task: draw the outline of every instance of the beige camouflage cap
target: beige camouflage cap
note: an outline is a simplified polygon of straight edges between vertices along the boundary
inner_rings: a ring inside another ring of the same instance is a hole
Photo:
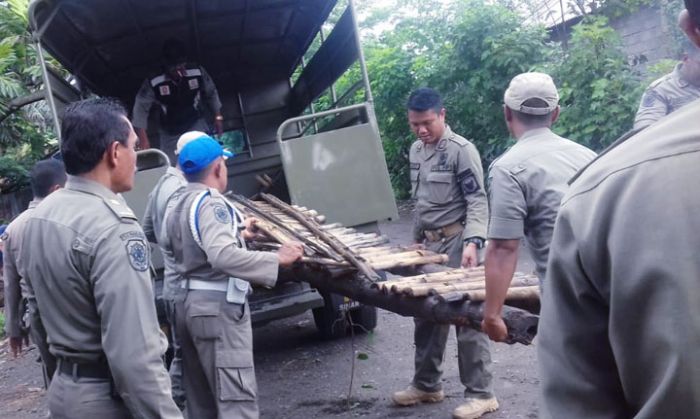
[[[547,74],[536,72],[521,73],[512,79],[504,95],[504,102],[510,109],[527,114],[536,115],[545,115],[555,110],[558,106],[559,96],[555,85],[551,77]],[[542,99],[548,106],[546,107],[535,107],[523,106],[523,103],[530,99]]]

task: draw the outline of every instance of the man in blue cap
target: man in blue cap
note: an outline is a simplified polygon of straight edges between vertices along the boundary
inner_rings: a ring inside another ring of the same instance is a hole
[[[226,190],[228,177],[226,161],[232,154],[223,150],[219,143],[205,135],[186,144],[180,152],[178,163],[189,185],[170,199],[165,215],[165,249],[172,257],[174,269],[186,291],[185,300],[176,302],[177,330],[181,342],[183,357],[183,373],[188,417],[201,419],[218,418],[257,418],[259,414],[256,397],[257,389],[252,356],[252,333],[247,296],[250,291],[250,284],[272,287],[276,284],[280,267],[290,266],[302,256],[303,246],[297,242],[283,244],[278,253],[247,251],[245,241],[256,235],[244,226],[251,226],[252,220],[245,220],[221,194]]]

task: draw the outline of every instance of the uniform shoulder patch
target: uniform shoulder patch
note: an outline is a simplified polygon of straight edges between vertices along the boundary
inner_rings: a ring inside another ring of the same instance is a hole
[[[223,204],[219,203],[215,203],[212,207],[213,209],[215,218],[217,222],[225,224],[231,224],[231,217],[228,208]]]
[[[645,92],[642,99],[642,107],[646,108],[651,107],[653,107],[656,102],[661,99],[659,95],[655,90],[651,89]]]
[[[477,180],[475,175],[471,169],[467,169],[457,174],[457,181],[461,189],[464,196],[470,195],[480,190],[480,186]]]
[[[149,251],[145,240],[132,238],[126,241],[126,248],[127,254],[130,264],[134,270],[141,272],[148,270],[150,262],[149,257]]]

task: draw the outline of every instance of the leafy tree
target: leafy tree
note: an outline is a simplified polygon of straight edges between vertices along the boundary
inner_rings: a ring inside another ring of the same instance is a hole
[[[42,87],[41,72],[37,57],[36,47],[31,41],[31,36],[28,30],[28,20],[27,16],[29,0],[8,0],[0,2],[0,146],[4,156],[0,161],[0,188],[4,191],[21,188],[27,184],[27,168],[44,155],[48,145],[54,137],[49,112],[43,101],[37,102],[17,110],[14,105],[19,98],[40,91]]]
[[[569,50],[564,54],[554,54],[553,61],[544,68],[549,68],[557,81],[560,95],[561,115],[554,129],[562,135],[596,150],[600,150],[631,128],[642,91],[645,87],[631,69],[621,49],[619,35],[607,25],[606,17],[588,17],[584,22],[574,27]]]
[[[406,197],[409,189],[408,166],[408,151],[415,138],[410,131],[406,119],[405,102],[411,90],[421,86],[432,86],[443,94],[448,112],[447,121],[456,132],[473,140],[487,163],[504,150],[508,143],[508,135],[503,119],[501,106],[503,93],[510,79],[518,73],[529,70],[545,57],[544,30],[540,27],[525,27],[518,15],[502,6],[489,4],[479,0],[461,0],[442,4],[411,1],[393,12],[392,28],[371,40],[365,47],[381,134],[393,185],[399,198]]]

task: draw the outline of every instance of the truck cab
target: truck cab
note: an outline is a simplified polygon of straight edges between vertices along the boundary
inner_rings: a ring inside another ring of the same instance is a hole
[[[30,25],[36,41],[44,75],[46,97],[58,127],[60,111],[67,103],[92,95],[117,97],[131,110],[137,91],[145,79],[161,68],[161,48],[166,39],[175,38],[186,44],[188,58],[207,70],[216,85],[222,104],[224,134],[218,139],[237,154],[228,163],[230,190],[250,198],[262,191],[274,194],[284,201],[314,209],[331,221],[364,230],[377,230],[377,222],[398,217],[373,107],[370,85],[361,48],[353,2],[326,0],[259,0],[253,1],[187,0],[34,0],[30,6]],[[254,325],[312,310],[322,336],[333,337],[345,335],[345,327],[336,320],[350,309],[354,320],[370,331],[376,324],[376,309],[360,305],[333,294],[321,293],[302,281],[282,285],[271,290],[257,290],[249,297]],[[149,192],[170,163],[164,154],[156,150],[139,151],[136,187],[124,196],[140,218]],[[52,71],[43,52],[47,52],[71,73],[70,83]],[[149,138],[157,139],[157,112],[150,112]],[[313,103],[323,95],[326,107],[318,113]],[[154,255],[154,271],[162,273],[162,258]],[[335,90],[340,77],[348,88],[344,91]]]

